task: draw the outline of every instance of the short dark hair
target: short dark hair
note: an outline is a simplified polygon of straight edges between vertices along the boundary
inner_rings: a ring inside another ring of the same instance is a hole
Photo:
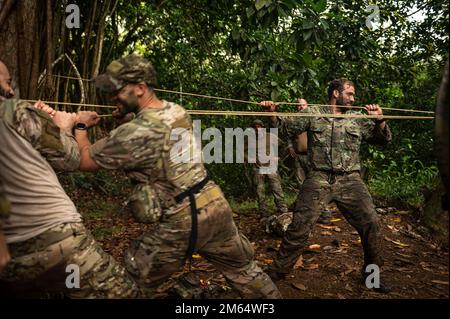
[[[344,87],[347,83],[347,85],[355,87],[354,83],[351,81],[347,79],[343,78],[339,79],[336,79],[329,83],[327,94],[328,92],[328,98],[331,99],[334,90],[339,90],[337,91],[341,92],[344,90]]]

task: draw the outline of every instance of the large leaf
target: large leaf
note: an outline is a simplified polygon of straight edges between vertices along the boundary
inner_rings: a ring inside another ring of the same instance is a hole
[[[318,0],[320,1],[316,1],[313,5],[314,10],[319,13],[323,12],[325,10],[327,5],[327,1],[325,0]]]
[[[255,2],[255,6],[257,10],[258,11],[262,9],[263,7],[268,6],[271,2],[271,0],[256,0]]]

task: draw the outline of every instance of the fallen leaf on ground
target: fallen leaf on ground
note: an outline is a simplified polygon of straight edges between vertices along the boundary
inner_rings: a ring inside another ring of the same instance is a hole
[[[336,232],[341,232],[342,231],[339,227],[335,227],[333,230]]]
[[[343,220],[340,218],[335,218],[330,220],[331,223],[335,223]]]
[[[405,244],[399,241],[393,240],[385,236],[384,239],[393,243],[397,245],[397,246],[404,247],[409,247],[409,245],[407,244]]]
[[[267,265],[271,265],[273,263],[273,259],[263,259],[263,263]]]
[[[330,236],[333,234],[331,232],[327,231],[322,231],[321,234],[323,235]]]
[[[394,241],[396,240],[392,241],[393,243],[401,247],[409,247],[409,245],[407,244],[405,244],[399,241]]]
[[[318,244],[314,244],[312,245],[311,245],[307,248],[314,250],[320,249],[322,247]]]
[[[317,225],[321,228],[326,229],[333,229],[337,226],[330,226],[318,224],[320,225]]]
[[[297,260],[293,268],[296,269],[301,268],[299,267],[303,267],[303,258],[301,255]]]
[[[292,286],[300,290],[305,291],[307,290],[307,287],[304,285],[300,283],[294,283],[296,282],[292,283]]]
[[[432,280],[431,282],[438,284],[449,285],[449,282],[442,281],[438,280]]]
[[[194,254],[193,253],[192,258],[197,259],[201,259],[202,257],[198,254]]]
[[[394,254],[407,258],[412,258],[412,256],[410,255],[405,254],[398,252],[397,252]]]

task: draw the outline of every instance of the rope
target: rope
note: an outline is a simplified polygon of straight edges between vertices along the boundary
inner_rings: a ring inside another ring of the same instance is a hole
[[[45,103],[45,104],[60,105],[61,105],[80,106],[102,108],[114,109],[118,107],[115,106],[103,105],[94,104],[78,103],[65,102],[51,101],[41,101]],[[23,100],[32,103],[38,102],[37,101],[37,100]]]
[[[254,105],[260,105],[260,103],[258,102],[244,100],[228,98],[221,97],[208,95],[199,94],[183,92],[173,90],[163,89],[155,89],[154,90],[159,92],[163,92],[176,94],[197,97],[212,99],[220,100],[239,103]],[[431,114],[435,113],[432,111],[427,111],[411,109],[389,108],[383,108],[383,110],[405,112],[420,113]],[[338,106],[344,108],[361,109],[365,109],[365,106]],[[299,103],[289,102],[276,102],[276,104],[281,105],[296,105]],[[334,105],[322,104],[318,104],[308,103],[308,106],[316,107],[325,106],[332,106]],[[71,79],[76,80],[80,80],[80,78],[73,77],[69,76],[58,76],[61,78]],[[89,82],[93,82],[93,79],[89,79],[81,78],[81,80]],[[56,76],[55,74],[51,76]]]
[[[353,118],[364,119],[364,118],[377,119],[381,117],[378,115],[369,115],[347,114],[322,114],[290,112],[268,112],[246,111],[227,111],[205,110],[186,110],[188,114],[197,115],[234,116],[238,115],[241,116],[267,116],[290,117],[312,117],[335,118]],[[433,120],[435,117],[427,116],[411,116],[389,115],[383,115],[382,118],[387,119],[398,119],[421,120]],[[118,108],[114,106],[90,104],[74,103],[50,101],[42,101],[43,103],[50,104],[58,104],[80,106],[86,106],[106,108]],[[112,114],[106,114],[104,115],[100,115],[100,117],[112,117]],[[37,100],[25,100],[33,103]]]

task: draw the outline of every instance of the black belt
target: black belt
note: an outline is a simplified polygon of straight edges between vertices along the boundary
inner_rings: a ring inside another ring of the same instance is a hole
[[[192,254],[194,253],[198,235],[198,220],[197,215],[199,212],[197,206],[196,208],[195,194],[199,193],[211,178],[207,175],[204,179],[192,187],[174,197],[177,203],[181,203],[186,197],[189,197],[192,222],[191,223],[191,232],[187,252],[187,256],[191,265]]]

